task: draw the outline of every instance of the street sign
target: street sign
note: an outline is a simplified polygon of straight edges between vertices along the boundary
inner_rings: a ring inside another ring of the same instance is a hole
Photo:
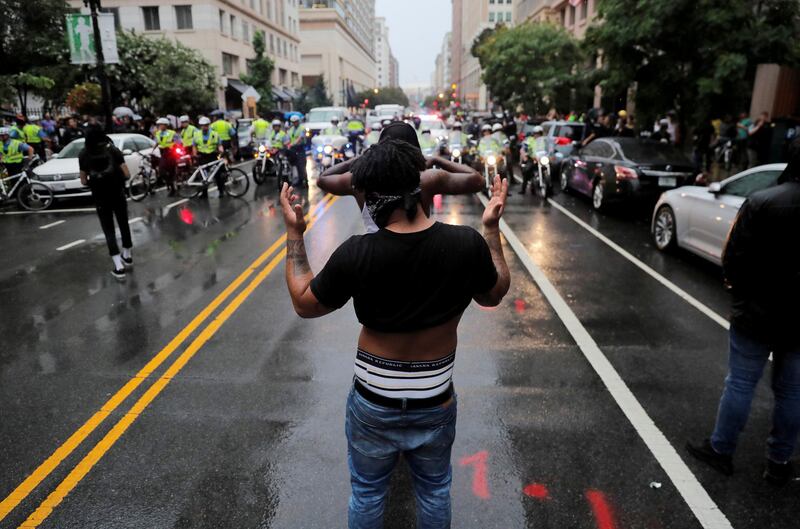
[[[96,64],[96,53],[91,16],[82,14],[71,14],[66,16],[66,26],[72,64],[85,64],[92,65]],[[109,13],[99,13],[98,18],[104,61],[107,65],[119,63],[116,38],[114,15]]]

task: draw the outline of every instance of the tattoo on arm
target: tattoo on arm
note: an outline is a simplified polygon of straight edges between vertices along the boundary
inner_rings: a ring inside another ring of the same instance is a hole
[[[303,239],[299,239],[297,240],[287,240],[287,259],[291,264],[292,270],[294,275],[304,275],[312,273],[308,260]]]

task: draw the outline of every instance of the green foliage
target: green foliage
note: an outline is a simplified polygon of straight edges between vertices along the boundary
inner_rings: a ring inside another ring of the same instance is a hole
[[[333,101],[328,94],[326,83],[323,75],[320,75],[311,87],[303,90],[298,98],[294,102],[294,106],[296,110],[305,114],[312,108],[318,107],[333,106]]]
[[[102,95],[100,85],[90,82],[87,82],[74,86],[66,96],[66,103],[69,108],[80,114],[84,114],[93,115],[98,114],[102,111],[101,106]]]
[[[388,104],[399,104],[405,106],[409,105],[408,97],[402,89],[398,87],[383,87],[378,89],[377,95],[373,90],[365,90],[356,94],[356,101],[360,104],[367,99],[370,101],[366,108],[373,108],[377,105]]]
[[[564,29],[551,24],[527,23],[512,28],[498,27],[492,31],[485,31],[474,41],[473,50],[483,69],[483,78],[494,100],[506,108],[522,107],[528,113],[541,114],[554,105],[559,97],[569,98],[570,91],[586,84],[583,68],[578,67],[584,62],[584,55],[577,40]]]
[[[637,103],[640,116],[648,120],[670,109],[676,109],[683,119],[700,119],[708,115],[739,111],[747,105],[756,65],[767,62],[796,64],[799,59],[796,46],[800,17],[800,2],[794,0],[672,0],[600,0],[599,6],[600,23],[589,28],[586,39],[588,49],[603,50],[605,66],[601,85],[607,93],[621,93],[635,83]]]
[[[253,41],[253,45],[256,55],[254,59],[248,63],[248,74],[241,75],[240,78],[243,82],[254,87],[259,93],[261,97],[257,105],[257,109],[259,113],[265,113],[271,110],[272,106],[271,76],[274,69],[274,63],[265,53],[265,37],[263,31],[257,31],[254,36]]]
[[[112,100],[116,103],[132,100],[157,114],[176,114],[205,112],[216,105],[217,77],[213,66],[196,51],[176,42],[165,39],[153,39],[130,32],[120,32],[117,36],[120,64],[107,66],[107,71],[112,90]]]

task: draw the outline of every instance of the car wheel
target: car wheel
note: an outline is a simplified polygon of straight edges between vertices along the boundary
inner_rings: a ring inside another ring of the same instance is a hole
[[[594,185],[592,193],[592,204],[595,210],[600,211],[604,209],[606,203],[605,200],[605,186],[602,179],[597,181]]]
[[[667,251],[673,249],[677,243],[676,224],[673,210],[668,206],[663,206],[657,211],[653,229],[653,237],[657,248],[662,251]]]
[[[570,191],[569,182],[568,168],[562,167],[559,178],[560,188],[561,191],[566,193]]]

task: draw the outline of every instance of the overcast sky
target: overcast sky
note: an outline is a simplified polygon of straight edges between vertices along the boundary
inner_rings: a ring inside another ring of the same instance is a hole
[[[401,86],[418,85],[429,85],[435,66],[435,59],[440,50],[444,36],[451,28],[451,0],[376,0],[376,15],[385,17],[389,28],[392,51],[399,63]]]

